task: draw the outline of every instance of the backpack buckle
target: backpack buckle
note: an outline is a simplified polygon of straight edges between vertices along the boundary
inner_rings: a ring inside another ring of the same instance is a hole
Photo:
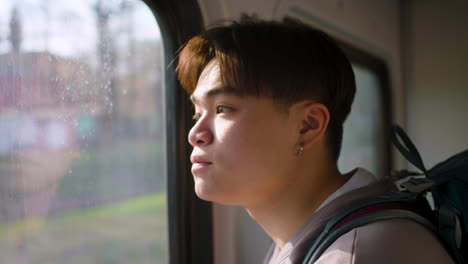
[[[411,176],[395,183],[402,190],[406,190],[412,193],[421,193],[427,190],[436,184],[431,180],[422,175],[423,176]]]

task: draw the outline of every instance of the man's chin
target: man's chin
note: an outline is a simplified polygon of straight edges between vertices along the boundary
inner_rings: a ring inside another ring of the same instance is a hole
[[[212,190],[211,192],[206,186],[202,186],[203,184],[195,182],[195,187],[194,189],[197,196],[199,198],[202,200],[208,201],[211,202],[215,202],[217,201],[213,200],[215,197]]]
[[[239,201],[238,201],[227,196],[225,192],[221,192],[216,190],[211,190],[208,188],[195,185],[195,192],[198,198],[205,201],[212,202],[223,205],[233,206],[237,206],[240,205]]]

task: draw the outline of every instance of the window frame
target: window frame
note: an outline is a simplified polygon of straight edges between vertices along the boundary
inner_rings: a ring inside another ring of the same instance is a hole
[[[177,63],[177,52],[180,46],[193,36],[199,34],[203,29],[203,20],[199,5],[196,0],[143,0],[153,12],[160,27],[165,53],[165,91],[166,115],[167,185],[167,201],[169,236],[169,263],[174,264],[204,263],[209,264],[213,263],[213,254],[212,207],[211,203],[201,200],[195,195],[193,178],[191,172],[190,154],[191,149],[187,142],[187,135],[193,124],[192,115],[192,106],[190,101],[177,80],[175,70]]]
[[[169,245],[169,263],[205,263],[209,264],[213,263],[213,232],[212,207],[211,203],[200,200],[193,191],[194,184],[190,169],[190,147],[187,142],[187,135],[193,124],[191,117],[192,109],[191,103],[181,87],[175,75],[178,48],[189,39],[203,30],[203,20],[199,5],[196,0],[181,0],[177,1],[165,0],[143,0],[153,12],[160,27],[165,53],[165,64],[167,64],[165,75],[165,83],[167,159],[168,199]],[[376,73],[381,87],[381,102],[382,135],[380,143],[382,147],[383,171],[390,172],[393,154],[389,138],[389,133],[392,116],[392,101],[388,68],[385,61],[347,43],[337,40],[338,44],[343,50],[351,63],[360,65],[370,69]]]

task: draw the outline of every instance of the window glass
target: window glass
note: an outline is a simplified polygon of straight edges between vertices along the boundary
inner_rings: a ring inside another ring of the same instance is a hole
[[[168,263],[168,248],[166,191],[163,48],[158,25],[151,11],[141,0],[84,0],[62,1],[38,0],[3,0],[0,4],[0,263]]]
[[[361,167],[366,169],[377,175],[382,175],[384,169],[383,146],[382,148],[383,136],[383,123],[382,88],[377,73],[366,67],[357,64],[353,64],[353,70],[355,75],[357,90],[350,114],[344,125],[343,143],[339,161],[339,167],[341,172],[347,172],[352,170],[357,167]]]

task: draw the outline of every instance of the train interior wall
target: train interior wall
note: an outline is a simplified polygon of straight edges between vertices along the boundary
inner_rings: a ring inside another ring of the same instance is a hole
[[[412,0],[397,1],[389,0],[381,1],[363,0],[359,1],[341,0],[291,0],[287,1],[269,0],[254,1],[248,0],[199,0],[205,26],[210,27],[239,18],[242,14],[255,15],[259,18],[281,20],[286,16],[297,18],[310,25],[321,29],[335,37],[384,61],[388,69],[392,101],[392,122],[396,122],[406,127],[422,153],[424,159],[429,166],[468,146],[468,139],[466,135],[468,124],[466,117],[468,106],[465,102],[468,97],[468,40],[468,19],[464,14],[468,9],[468,2],[461,0],[441,1],[431,0],[424,1]],[[215,263],[231,264],[238,263],[260,263],[271,241],[242,208],[214,205]],[[404,168],[408,165],[398,154],[394,154],[393,168]]]
[[[406,126],[415,143],[419,148],[427,167],[431,167],[440,161],[468,147],[468,103],[468,18],[465,14],[468,10],[468,2],[463,0],[439,1],[432,0],[430,1],[412,1],[404,2],[403,12],[406,13],[404,31],[405,62],[404,66],[406,75],[404,83],[406,94]]]

